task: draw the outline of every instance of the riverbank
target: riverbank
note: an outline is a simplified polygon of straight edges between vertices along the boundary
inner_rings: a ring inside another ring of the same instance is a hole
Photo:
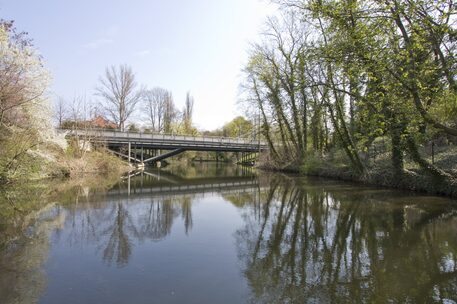
[[[0,184],[20,183],[20,182],[54,178],[77,178],[86,175],[101,174],[105,175],[107,174],[119,176],[124,173],[132,170],[131,166],[103,148],[89,149],[85,151],[74,149],[71,144],[64,147],[54,144],[46,144],[30,150],[23,154],[16,162],[12,169],[6,172],[3,179],[0,179]]]
[[[100,149],[98,150],[91,151],[80,157],[71,157],[63,158],[62,163],[65,176],[73,177],[77,177],[88,174],[107,174],[119,176],[133,169],[130,165],[105,149]],[[54,171],[59,172],[60,170]]]
[[[309,157],[308,160],[302,163],[292,163],[281,165],[274,165],[270,162],[261,162],[258,166],[259,169],[273,171],[293,173],[310,176],[316,176],[361,183],[366,185],[377,186],[406,190],[436,195],[440,195],[452,197],[457,197],[457,179],[456,175],[457,169],[457,147],[451,147],[451,148],[441,151],[435,156],[435,165],[442,170],[449,174],[449,178],[445,180],[441,179],[437,179],[426,172],[410,161],[405,161],[405,166],[401,178],[396,177],[390,163],[388,155],[379,155],[370,165],[365,175],[360,176],[349,166],[347,161],[340,157]]]

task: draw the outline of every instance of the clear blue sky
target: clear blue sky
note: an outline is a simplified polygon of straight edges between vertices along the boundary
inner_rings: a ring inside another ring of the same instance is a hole
[[[194,120],[201,129],[212,129],[220,126],[240,113],[236,105],[242,65],[246,62],[249,43],[256,39],[268,15],[274,11],[274,7],[266,0],[72,0],[0,0],[0,18],[15,20],[17,28],[28,32],[42,55],[53,77],[52,93],[71,100],[76,94],[94,98],[93,91],[106,66],[126,63],[131,66],[136,74],[138,82],[148,87],[161,86],[172,91],[177,105],[181,108],[188,89],[195,98]]]

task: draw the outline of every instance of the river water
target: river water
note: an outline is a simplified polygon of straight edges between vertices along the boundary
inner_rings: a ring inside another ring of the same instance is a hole
[[[230,166],[204,164],[185,168],[173,167],[141,172],[107,184],[106,178],[93,179],[90,184],[78,183],[62,186],[66,182],[53,182],[13,192],[4,191],[0,199],[0,303],[457,303],[457,202],[449,199],[386,189],[368,187],[331,180],[257,172],[253,169]]]

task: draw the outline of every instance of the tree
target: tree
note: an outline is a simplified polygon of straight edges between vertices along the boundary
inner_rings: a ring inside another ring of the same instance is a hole
[[[147,117],[147,119],[151,126],[153,131],[158,132],[164,132],[164,125],[166,105],[167,101],[170,97],[172,93],[165,89],[158,87],[148,90],[144,90],[144,107]]]
[[[59,128],[63,127],[62,126],[62,123],[66,120],[67,116],[67,107],[65,101],[62,97],[59,96],[55,104],[54,109],[55,118],[57,122]]]
[[[277,159],[286,159],[291,162],[295,162],[303,158],[308,148],[308,117],[312,99],[309,95],[307,57],[306,48],[308,44],[307,38],[309,34],[296,17],[295,13],[284,13],[283,19],[273,18],[269,19],[267,24],[268,30],[263,36],[262,42],[254,45],[251,54],[250,60],[244,71],[247,77],[247,84],[248,100],[257,104],[263,121],[262,126],[262,132],[270,146],[270,149]],[[275,139],[280,143],[282,155],[278,154],[272,144]]]
[[[24,158],[29,150],[50,137],[52,130],[52,114],[46,92],[49,78],[48,72],[43,67],[42,60],[33,47],[30,40],[25,32],[17,32],[12,21],[6,21],[0,20],[0,140],[0,180],[8,178],[17,172],[18,167],[25,165]]]
[[[171,92],[168,92],[167,96],[166,97],[164,108],[163,131],[165,133],[172,133],[173,129],[173,126],[179,113],[175,106]]]
[[[182,117],[183,115],[184,132],[186,133],[190,133],[192,128],[192,117],[193,113],[194,99],[190,94],[190,92],[187,92],[186,97],[185,106],[183,110]]]
[[[253,128],[254,128],[252,123],[244,117],[243,116],[239,116],[224,125],[222,129],[222,134],[223,136],[232,137],[248,137],[252,135]]]
[[[127,119],[132,115],[141,99],[142,93],[141,89],[137,89],[137,84],[135,80],[135,76],[130,67],[126,65],[122,65],[117,68],[113,66],[106,68],[104,78],[100,77],[100,84],[96,89],[97,95],[103,98],[104,102],[104,107],[110,117],[111,117],[121,130],[124,130]]]
[[[37,55],[32,46],[31,41],[24,32],[19,32],[15,29],[13,21],[6,21],[0,20],[0,73],[2,76],[0,78],[0,125],[3,127],[20,126],[24,127],[34,121],[35,114],[39,111],[47,110],[48,106],[45,93],[48,85],[49,76],[47,71],[42,66],[41,57]]]
[[[268,28],[261,42],[253,46],[249,62],[245,69],[246,78],[245,85],[248,104],[257,104],[262,120],[262,132],[270,147],[271,154],[282,166],[290,162],[298,165],[307,161],[310,151],[323,158],[336,151],[343,151],[345,156],[344,163],[348,164],[354,174],[363,178],[369,175],[369,152],[376,140],[390,138],[390,145],[384,145],[386,150],[390,149],[392,171],[399,182],[404,174],[404,156],[407,155],[437,182],[453,181],[452,172],[440,169],[427,161],[420,153],[420,146],[427,143],[427,139],[436,134],[448,137],[457,135],[457,67],[456,62],[457,48],[455,42],[457,35],[455,19],[457,7],[453,1],[445,0],[433,1],[429,0],[409,1],[390,0],[384,1],[288,0],[277,0],[283,11],[277,19],[268,19]]]

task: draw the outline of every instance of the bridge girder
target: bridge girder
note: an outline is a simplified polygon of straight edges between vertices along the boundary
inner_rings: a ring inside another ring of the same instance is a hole
[[[64,130],[67,136],[83,137],[84,139],[94,143],[100,143],[104,144],[117,155],[139,163],[159,161],[186,151],[228,152],[235,152],[248,153],[259,152],[267,149],[267,145],[263,142],[250,140],[251,139],[196,136],[175,135],[153,134],[130,132],[123,132],[115,130],[109,130],[98,129],[94,130]],[[150,157],[144,160],[144,156],[143,149],[162,150],[172,150],[161,155]],[[136,157],[132,157],[131,148],[135,150],[142,148],[141,157],[134,153]],[[128,145],[129,149],[128,155],[121,153],[120,148]]]

